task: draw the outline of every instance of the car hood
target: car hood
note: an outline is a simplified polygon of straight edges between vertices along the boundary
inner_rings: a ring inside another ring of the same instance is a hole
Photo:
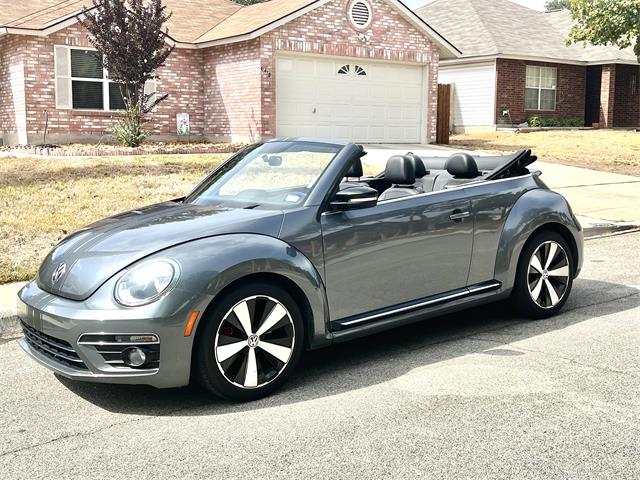
[[[84,300],[94,293],[101,285],[117,272],[144,257],[177,244],[214,235],[233,233],[255,233],[277,237],[282,223],[283,212],[275,211],[225,208],[217,206],[202,206],[172,202],[166,202],[117,215],[97,222],[65,238],[48,254],[39,270],[37,280],[39,287],[48,292],[74,300]]]

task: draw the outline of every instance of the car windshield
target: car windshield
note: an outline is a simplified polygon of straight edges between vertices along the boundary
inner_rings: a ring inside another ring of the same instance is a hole
[[[320,176],[342,146],[322,143],[294,141],[278,141],[254,145],[236,155],[198,187],[185,199],[185,203],[201,205],[217,205],[240,208],[293,208],[302,204]]]

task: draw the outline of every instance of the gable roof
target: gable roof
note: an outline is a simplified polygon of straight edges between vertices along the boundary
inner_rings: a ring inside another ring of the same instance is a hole
[[[417,9],[417,13],[458,47],[462,52],[462,58],[485,57],[538,58],[573,63],[638,63],[638,59],[631,48],[621,49],[615,46],[602,46],[575,44],[567,46],[565,41],[573,22],[569,11],[561,10],[542,12],[530,9],[507,0],[436,0],[431,3]]]
[[[204,47],[217,44],[234,42],[256,37],[276,27],[325,4],[331,0],[273,0],[247,6],[240,5],[230,0],[162,0],[168,11],[173,13],[167,24],[169,37],[180,46],[191,47]],[[89,0],[8,0],[0,0],[0,35],[4,33],[46,35],[76,22],[76,15],[92,7]],[[454,46],[399,0],[384,0],[397,8],[399,13],[419,30],[430,37],[439,48],[442,58],[456,58],[460,53]]]

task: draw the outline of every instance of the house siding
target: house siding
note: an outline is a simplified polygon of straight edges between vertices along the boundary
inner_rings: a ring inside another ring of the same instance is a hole
[[[551,117],[556,118],[575,117],[584,118],[585,106],[586,66],[526,61],[522,60],[496,59],[496,105],[495,118],[497,124],[518,123],[525,122],[529,116]],[[525,110],[526,65],[546,66],[557,68],[556,107],[555,111]],[[510,118],[501,114],[505,110],[509,110]]]

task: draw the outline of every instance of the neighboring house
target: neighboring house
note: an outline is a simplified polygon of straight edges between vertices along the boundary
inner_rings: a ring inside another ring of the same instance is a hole
[[[569,11],[538,12],[505,0],[437,0],[415,11],[433,27],[463,52],[462,58],[443,59],[440,64],[439,83],[454,84],[453,121],[456,130],[486,129],[502,124],[519,124],[531,116],[581,119],[587,127],[597,123],[603,127],[640,127],[640,67],[632,49],[578,44],[567,46],[565,40],[573,22]]]
[[[152,120],[160,135],[169,138],[176,136],[176,114],[189,113],[191,135],[213,140],[244,141],[277,136],[315,136],[349,138],[363,142],[421,142],[435,140],[438,60],[455,58],[460,52],[412,11],[396,0],[276,0],[245,7],[226,0],[163,0],[172,15],[168,25],[169,37],[177,46],[147,91],[170,95],[155,111]],[[48,143],[93,140],[103,137],[122,103],[118,88],[110,83],[76,16],[90,0],[0,0],[0,132],[5,143],[41,143],[46,127]]]

